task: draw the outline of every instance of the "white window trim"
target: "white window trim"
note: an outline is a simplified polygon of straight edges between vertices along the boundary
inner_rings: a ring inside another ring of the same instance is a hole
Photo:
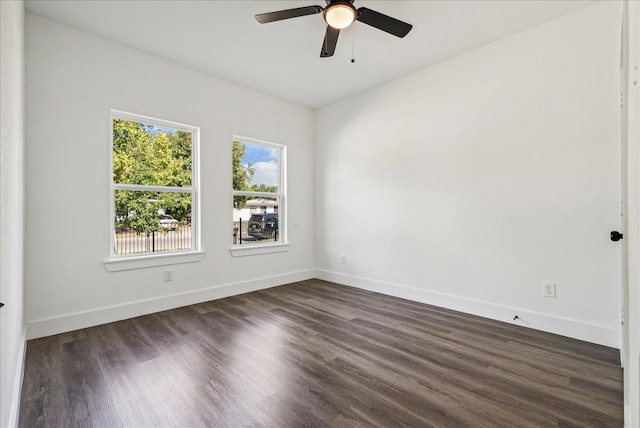
[[[233,141],[255,145],[278,148],[278,193],[239,191],[232,189],[232,200],[235,195],[242,196],[275,197],[279,198],[278,207],[279,237],[280,241],[272,244],[254,244],[232,245],[229,249],[232,256],[237,257],[281,252],[285,252],[289,250],[287,219],[287,170],[287,146],[275,143],[237,135],[233,135]]]
[[[148,254],[136,256],[132,256],[125,258],[112,258],[104,261],[105,267],[109,272],[135,269],[178,264],[196,262],[201,261],[206,254],[202,251],[184,251],[182,252],[172,252],[153,254]]]
[[[230,251],[233,257],[251,256],[252,255],[266,254],[289,251],[290,244],[286,243],[276,243],[272,244],[268,244],[246,245],[239,246],[237,245],[231,247]]]
[[[199,261],[204,258],[204,253],[201,249],[200,224],[201,220],[200,209],[200,193],[199,152],[200,128],[198,127],[142,115],[111,109],[110,114],[109,138],[110,210],[109,230],[110,242],[109,257],[103,262],[108,271],[116,271]],[[164,127],[192,133],[192,180],[190,188],[159,186],[151,186],[113,183],[113,119],[119,119],[136,122],[159,127]],[[135,255],[114,255],[115,241],[115,206],[114,196],[116,190],[157,191],[168,191],[180,193],[192,193],[191,230],[192,248],[188,250],[170,251],[159,253],[147,253]]]

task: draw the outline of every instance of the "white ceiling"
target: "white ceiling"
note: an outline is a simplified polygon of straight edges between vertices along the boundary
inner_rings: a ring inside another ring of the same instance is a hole
[[[203,1],[177,0],[120,1],[116,0],[28,0],[25,5],[28,11],[232,82],[312,108],[317,108],[421,69],[515,33],[590,5],[597,1],[534,0],[398,1],[355,0],[355,7],[364,6],[412,24],[414,29],[404,38],[400,39],[359,22],[341,32],[335,55],[330,58],[319,58],[326,25],[319,14],[266,24],[257,24],[254,14],[317,4],[324,5],[324,0]],[[351,63],[353,45],[355,52],[355,63]]]

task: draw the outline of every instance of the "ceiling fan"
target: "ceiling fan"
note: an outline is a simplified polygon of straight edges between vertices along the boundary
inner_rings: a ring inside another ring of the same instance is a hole
[[[326,0],[326,8],[316,5],[283,10],[255,15],[256,20],[261,24],[309,15],[316,14],[323,12],[324,21],[328,24],[322,47],[320,57],[330,57],[334,54],[340,30],[348,27],[356,20],[401,38],[407,35],[412,28],[412,25],[375,11],[365,7],[355,8],[353,4],[354,0]]]

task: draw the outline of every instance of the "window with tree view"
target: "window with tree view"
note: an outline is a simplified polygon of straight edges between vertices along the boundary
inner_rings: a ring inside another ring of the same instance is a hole
[[[233,169],[233,245],[252,245],[269,244],[285,242],[286,235],[284,217],[284,168],[285,146],[239,137],[234,137],[232,161]]]
[[[196,207],[197,203],[197,158],[198,128],[121,112],[112,112],[112,239],[111,256],[135,256],[198,250]]]

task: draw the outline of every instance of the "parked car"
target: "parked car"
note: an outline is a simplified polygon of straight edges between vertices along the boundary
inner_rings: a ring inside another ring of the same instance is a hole
[[[159,218],[159,228],[165,230],[176,230],[179,226],[179,222],[171,216],[169,215],[160,215]]]
[[[249,219],[247,232],[249,236],[260,239],[274,239],[278,230],[278,213],[266,213],[264,214],[253,214]]]

